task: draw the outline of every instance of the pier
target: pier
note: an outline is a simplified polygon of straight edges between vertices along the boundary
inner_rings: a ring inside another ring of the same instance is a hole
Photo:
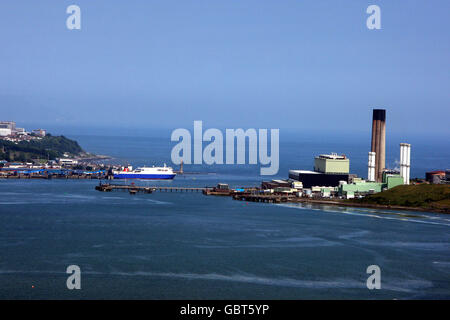
[[[219,184],[215,187],[181,187],[173,186],[175,187],[153,186],[138,186],[133,183],[128,185],[122,184],[104,183],[100,182],[100,184],[95,187],[95,190],[103,192],[120,191],[127,191],[131,194],[135,194],[139,192],[145,193],[162,192],[200,192],[204,195],[223,196],[228,196],[239,195],[237,199],[241,200],[240,197],[257,197],[259,196],[253,193],[257,190],[255,187],[250,187],[243,189],[239,189],[244,192],[238,192],[234,189],[230,189],[227,184]],[[262,202],[284,202],[283,200],[279,201],[278,200],[270,201],[270,196],[263,196],[268,200]],[[247,200],[250,201],[257,201],[255,200]],[[281,196],[275,196],[278,198]]]
[[[131,194],[135,194],[139,192],[146,193],[151,193],[159,191],[160,192],[201,192],[205,193],[212,188],[206,187],[172,187],[150,186],[139,186],[133,185],[111,184],[104,184],[100,183],[95,189],[96,190],[104,192],[109,192],[117,190],[122,191],[127,191]]]

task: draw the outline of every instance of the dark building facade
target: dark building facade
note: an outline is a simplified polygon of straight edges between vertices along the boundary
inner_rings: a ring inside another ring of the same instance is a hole
[[[355,175],[349,174],[328,174],[311,171],[301,170],[289,170],[289,178],[302,182],[304,188],[310,188],[313,186],[328,186],[332,187],[339,186],[339,181],[344,181],[349,183],[350,178]]]

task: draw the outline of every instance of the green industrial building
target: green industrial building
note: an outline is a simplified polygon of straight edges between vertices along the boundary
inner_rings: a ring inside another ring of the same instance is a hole
[[[387,189],[390,189],[403,184],[403,179],[398,172],[392,171],[383,171],[382,182],[368,182],[363,180],[359,181],[355,181],[350,184],[342,183],[338,188],[338,194],[345,197],[350,198],[354,197],[355,194],[365,195],[368,194],[380,192]]]

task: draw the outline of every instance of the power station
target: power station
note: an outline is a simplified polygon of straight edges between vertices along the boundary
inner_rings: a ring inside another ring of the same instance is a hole
[[[323,154],[315,157],[314,166],[314,171],[304,170],[289,170],[289,178],[293,180],[302,182],[304,188],[326,188],[323,186],[334,188],[337,193],[348,198],[353,196],[379,192],[404,184],[409,184],[410,178],[410,157],[411,145],[407,143],[400,143],[400,172],[398,170],[391,170],[386,168],[386,109],[373,109],[372,118],[372,127],[371,148],[368,154],[367,180],[359,178],[354,174],[350,174],[350,160],[344,155],[339,155],[335,153],[329,154]]]
[[[383,172],[386,170],[385,165],[386,127],[386,109],[373,109],[372,130],[371,151],[369,152],[368,167],[368,181],[383,182]],[[403,179],[403,184],[409,184],[410,178],[410,155],[411,145],[407,143],[400,143],[400,175]]]

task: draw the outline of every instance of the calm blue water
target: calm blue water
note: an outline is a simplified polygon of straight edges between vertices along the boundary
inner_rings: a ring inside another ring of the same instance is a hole
[[[450,298],[450,217],[438,214],[304,205],[279,205],[239,202],[226,197],[208,197],[195,193],[158,193],[132,196],[121,192],[103,193],[93,190],[98,181],[67,181],[63,180],[35,181],[0,180],[0,299],[35,299],[39,298],[74,299],[86,298],[107,299],[206,299],[293,299],[352,298],[361,299],[424,298]],[[301,137],[296,141],[282,141],[280,159],[282,163],[278,177],[286,178],[288,168],[311,168],[313,154],[333,151],[347,154],[351,160],[352,171],[365,176],[367,146],[364,139],[341,139],[333,137],[319,141],[313,137]],[[87,151],[115,156],[117,161],[129,162],[135,165],[170,163],[171,145],[167,139],[135,137],[104,137],[80,136],[76,138]],[[255,185],[263,180],[254,166],[186,167],[185,170],[204,170],[215,174],[188,175],[169,182],[140,182],[149,185],[211,186],[219,182],[229,182],[232,186]],[[437,150],[436,146],[416,143],[412,150],[413,163],[412,176],[423,176],[424,170],[446,167],[450,148],[430,155],[429,150]],[[80,265],[82,290],[67,290],[65,268],[73,264]],[[381,267],[381,290],[368,290],[366,268],[373,263]],[[395,163],[398,148],[396,143],[388,147],[388,163]]]

